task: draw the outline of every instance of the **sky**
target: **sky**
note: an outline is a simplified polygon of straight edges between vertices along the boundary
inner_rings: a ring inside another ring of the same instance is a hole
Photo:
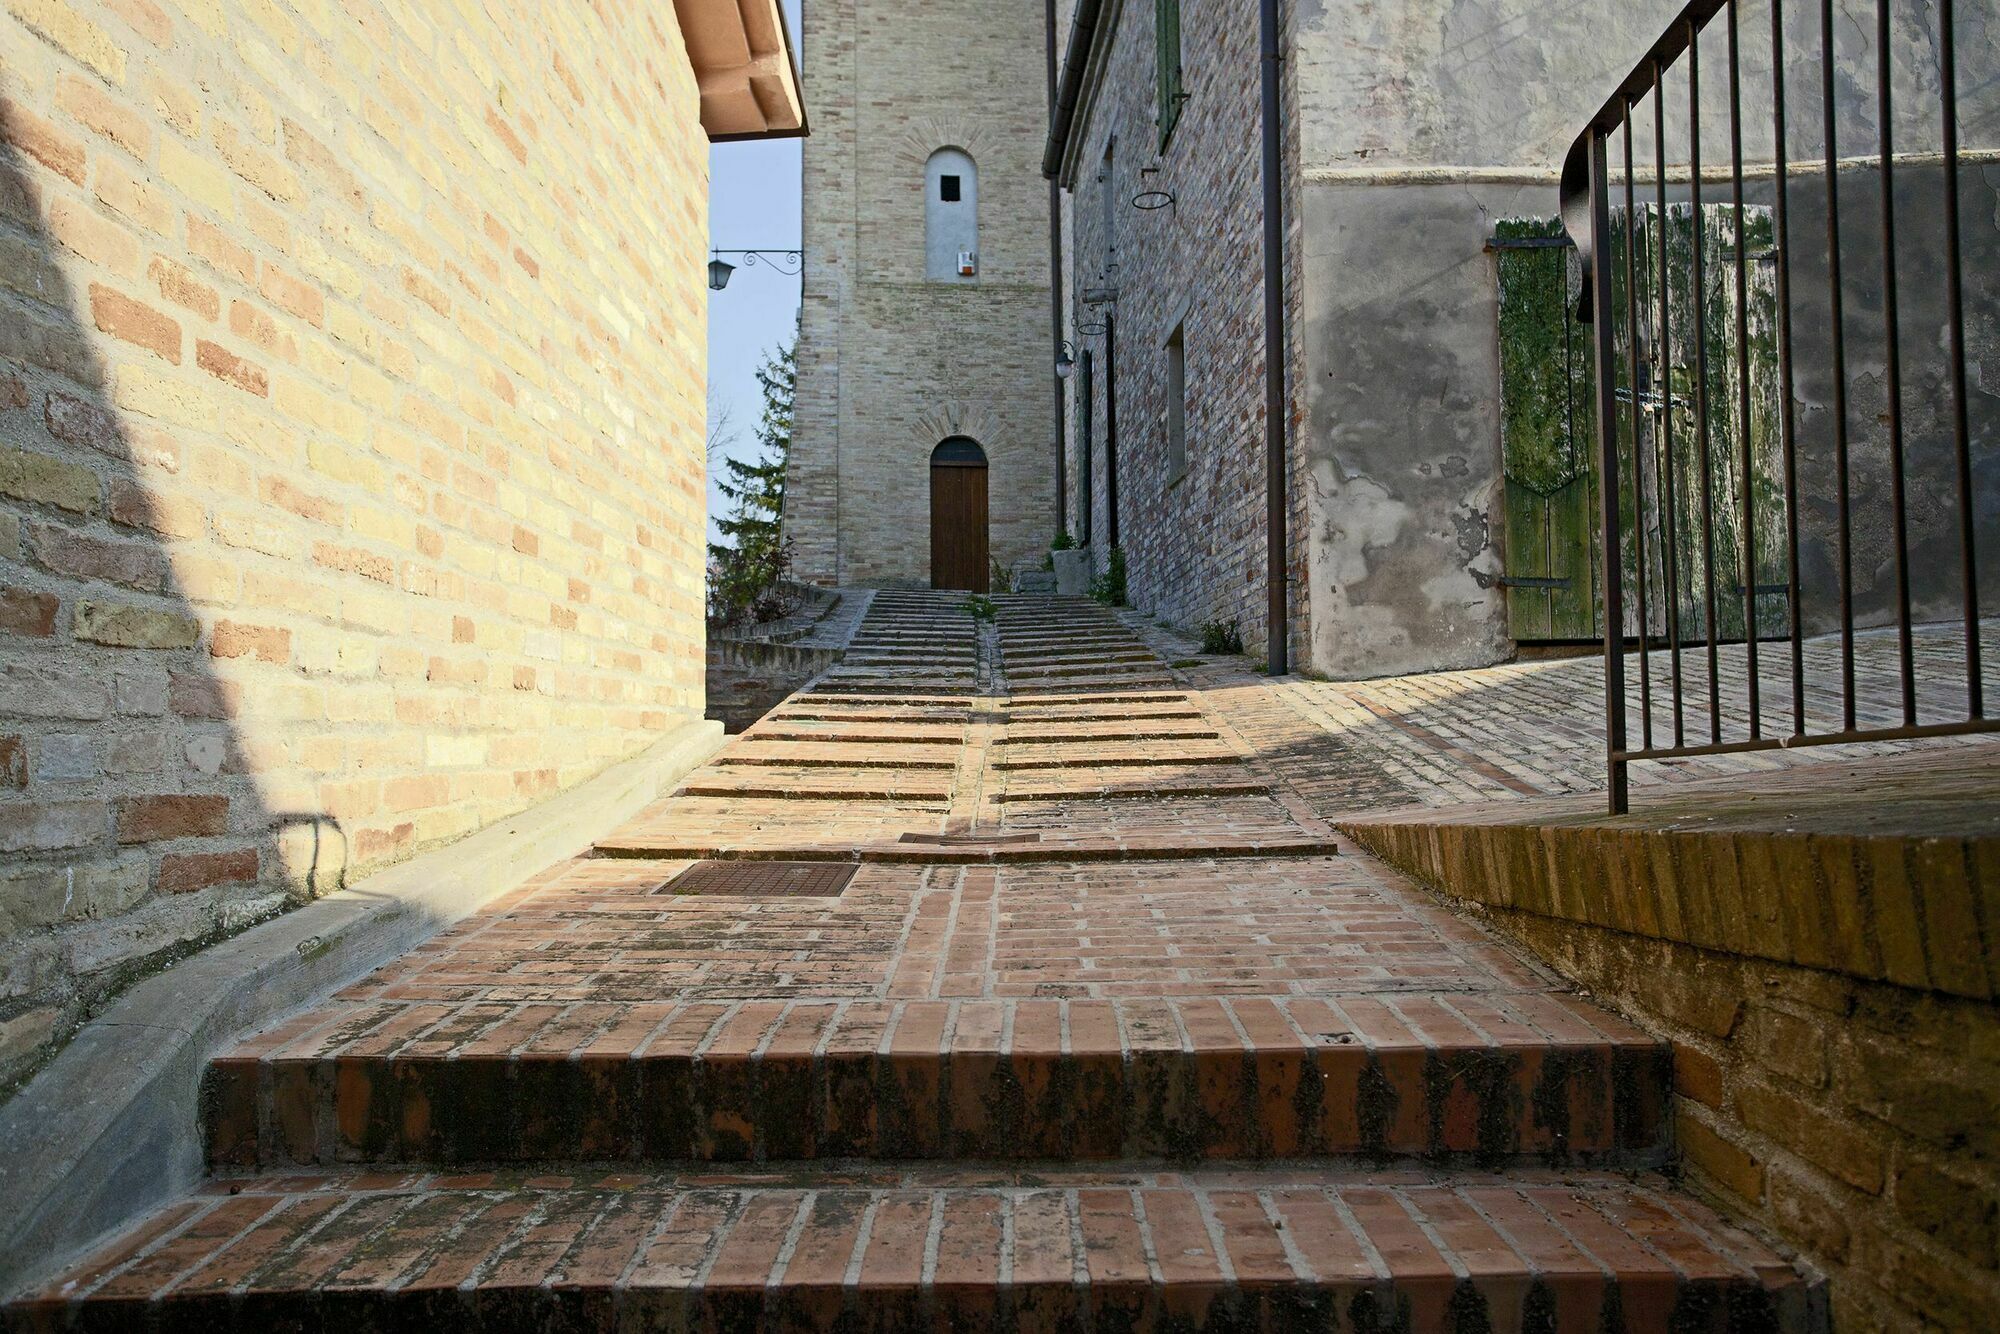
[[[800,281],[760,262],[738,267],[725,291],[708,291],[709,412],[712,429],[720,412],[730,413],[729,433],[735,438],[726,451],[746,460],[757,454],[755,435],[762,399],[753,374],[766,352],[791,337],[800,303]],[[716,144],[711,147],[710,245],[716,248],[788,248],[800,245],[800,140]],[[728,505],[715,486],[723,467],[719,455],[710,459],[709,486],[710,541],[717,539],[713,521]],[[801,33],[800,0],[782,0],[796,49]]]

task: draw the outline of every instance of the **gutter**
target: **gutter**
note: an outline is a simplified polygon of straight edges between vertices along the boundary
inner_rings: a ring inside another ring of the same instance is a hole
[[[1261,0],[1263,251],[1266,457],[1267,607],[1268,674],[1275,678],[1289,672],[1288,563],[1286,449],[1288,418],[1284,389],[1288,337],[1284,294],[1280,19],[1277,0]]]
[[[1042,165],[1043,176],[1053,181],[1058,175],[1075,119],[1103,0],[1079,0],[1064,57],[1061,78],[1052,110],[1049,134]]]

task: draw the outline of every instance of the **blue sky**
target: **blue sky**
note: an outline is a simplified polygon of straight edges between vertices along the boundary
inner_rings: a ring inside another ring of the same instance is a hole
[[[800,302],[800,280],[761,264],[738,268],[724,292],[708,292],[708,340],[711,424],[719,411],[729,410],[734,443],[728,452],[747,459],[756,453],[754,436],[762,401],[753,373],[765,353],[792,334]],[[800,140],[717,144],[711,148],[710,245],[724,248],[794,247],[800,243]],[[713,520],[726,506],[714,483],[722,467],[719,457],[711,461],[709,484],[710,535],[714,541]],[[783,0],[795,45],[800,37],[800,0]]]

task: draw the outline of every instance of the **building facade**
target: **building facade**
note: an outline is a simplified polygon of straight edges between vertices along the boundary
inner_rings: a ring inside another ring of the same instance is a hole
[[[1339,679],[1469,667],[1505,660],[1528,637],[1591,639],[1597,557],[1586,361],[1590,331],[1564,319],[1577,278],[1554,275],[1547,336],[1576,341],[1570,365],[1587,411],[1568,424],[1576,464],[1560,496],[1538,495],[1504,437],[1511,393],[1501,331],[1509,233],[1555,229],[1559,173],[1572,138],[1683,7],[1671,1],[1551,10],[1530,0],[1417,0],[1361,7],[1281,2],[1282,229],[1286,311],[1286,604],[1292,663]],[[1134,605],[1176,624],[1234,623],[1253,652],[1264,648],[1268,590],[1258,15],[1194,0],[1064,0],[1056,14],[1066,51],[1045,168],[1061,187],[1066,330],[1077,357],[1065,404],[1070,531],[1103,569],[1113,544],[1123,549]],[[1824,227],[1825,195],[1808,170],[1794,177],[1788,202],[1807,230],[1795,236],[1803,624],[1825,630],[1837,605],[1824,264],[1804,236]],[[1906,371],[1912,492],[1939,498],[1911,511],[1913,593],[1920,615],[1955,604],[1958,549],[1941,355]],[[1936,167],[1919,152],[1897,175],[1905,328],[1942,331]],[[1879,468],[1858,481],[1853,585],[1860,621],[1879,625],[1894,617],[1887,482]],[[1937,142],[1934,18],[1898,19],[1899,145]],[[1842,141],[1873,142],[1874,53],[1868,40],[1840,38],[1835,50]],[[1846,329],[1856,367],[1850,412],[1864,433],[1886,419],[1879,313]],[[1963,172],[1968,275],[2000,241],[1986,177]],[[1727,89],[1713,75],[1703,97],[1706,161],[1729,161]],[[1770,152],[1751,121],[1747,197],[1753,216],[1770,216]],[[1863,173],[1842,197],[1848,235],[1868,235],[1880,179]],[[1880,270],[1864,261],[1849,272],[1850,311],[1879,308]],[[1685,87],[1675,90],[1665,142],[1670,166],[1688,161]],[[1981,461],[1975,479],[1982,525],[2000,513],[2000,469]],[[1789,50],[1817,51],[1817,11],[1788,12]],[[1990,125],[1990,92],[1962,85],[1961,123]],[[1713,186],[1704,205],[1720,274],[1725,201]],[[1766,535],[1755,586],[1777,583],[1781,532]],[[1816,108],[1819,83],[1804,66],[1788,74],[1793,100]],[[1689,196],[1681,166],[1668,211],[1684,232]],[[1967,310],[1995,302],[1992,282],[1968,277]],[[1983,583],[2000,576],[2000,541],[1979,549]],[[1768,39],[1768,9],[1744,37],[1748,62]],[[1776,411],[1760,389],[1758,439],[1773,439]],[[1733,601],[1742,573],[1719,561],[1723,603]],[[1725,63],[1721,28],[1704,38],[1711,70]],[[1968,333],[1975,361],[1991,336],[1976,316]],[[1744,90],[1768,113],[1770,80]],[[1991,422],[1991,397],[1978,388],[1974,417]],[[1802,132],[1792,154],[1805,161],[1820,147]],[[1685,586],[1684,632],[1702,613]],[[1766,624],[1779,624],[1784,608],[1764,594]],[[1992,6],[1964,7],[1975,26]]]
[[[985,588],[992,569],[1039,561],[1055,533],[1055,450],[1050,371],[1048,191],[1037,168],[1045,135],[1046,27],[1040,6],[944,0],[914,6],[890,0],[815,0],[805,9],[803,43],[815,126],[804,152],[804,273],[796,407],[784,523],[801,577],[827,583]]]
[[[799,132],[804,122],[776,0],[607,9],[587,4],[285,6],[74,1],[0,12],[0,1097],[109,992],[181,952],[529,806],[700,721],[703,710],[704,249],[709,137]]]

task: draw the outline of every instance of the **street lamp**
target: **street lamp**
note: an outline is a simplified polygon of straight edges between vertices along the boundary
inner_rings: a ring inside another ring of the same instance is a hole
[[[1058,379],[1068,380],[1071,376],[1075,366],[1075,361],[1072,344],[1067,340],[1062,340],[1056,354],[1054,368]]]
[[[708,269],[708,287],[714,291],[721,291],[726,287],[737,265],[722,259],[723,254],[740,256],[743,267],[754,266],[761,261],[788,275],[795,275],[802,271],[804,253],[798,249],[755,248],[751,249],[712,249]]]

